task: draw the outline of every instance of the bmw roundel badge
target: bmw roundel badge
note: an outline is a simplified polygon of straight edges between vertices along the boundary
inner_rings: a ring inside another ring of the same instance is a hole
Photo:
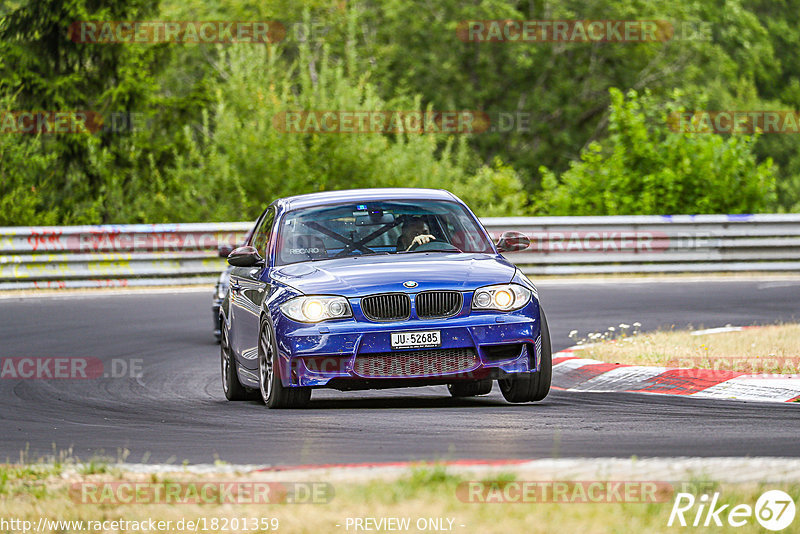
[[[403,283],[403,285],[407,288],[414,288],[418,286],[418,283],[414,281],[410,280]]]

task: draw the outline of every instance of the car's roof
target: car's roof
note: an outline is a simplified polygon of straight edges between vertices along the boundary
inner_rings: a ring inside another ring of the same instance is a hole
[[[373,188],[369,189],[360,189],[329,191],[292,196],[276,200],[276,204],[285,210],[291,210],[325,204],[352,202],[365,202],[383,200],[439,200],[458,201],[457,197],[448,191],[439,189],[409,188]]]

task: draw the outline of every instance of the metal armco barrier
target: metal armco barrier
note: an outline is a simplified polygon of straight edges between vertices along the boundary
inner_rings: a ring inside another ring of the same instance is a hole
[[[145,285],[213,284],[226,262],[217,253],[219,245],[235,245],[243,241],[252,223],[237,223],[128,225],[81,226],[67,227],[0,227],[0,289],[70,288],[77,287],[119,287]]]
[[[758,215],[706,215],[502,218],[495,218],[484,221],[493,238],[508,230],[522,231],[532,240],[531,246],[525,251],[506,255],[527,274],[577,274],[769,271],[800,271],[800,214],[762,214]]]
[[[526,251],[506,254],[528,275],[559,274],[773,271],[800,271],[800,214],[765,214],[761,215],[717,215],[485,218],[482,222],[494,239],[509,230],[521,231],[531,239],[531,246]],[[72,227],[0,227],[0,289],[59,288],[212,283],[226,264],[217,254],[218,245],[235,245],[241,242],[252,223],[234,223],[82,226]]]

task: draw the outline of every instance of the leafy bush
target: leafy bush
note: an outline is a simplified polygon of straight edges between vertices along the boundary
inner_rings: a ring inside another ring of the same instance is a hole
[[[59,220],[58,213],[50,210],[42,203],[40,191],[47,186],[48,169],[52,167],[55,154],[41,154],[40,139],[31,136],[27,139],[18,139],[10,135],[0,135],[0,226],[23,225],[37,220],[40,224],[54,224]]]
[[[668,126],[669,114],[684,110],[675,101],[660,106],[646,91],[644,96],[630,90],[626,98],[619,89],[612,88],[608,138],[600,142],[592,142],[559,178],[547,168],[541,168],[543,192],[536,205],[539,213],[557,215],[594,215],[712,213],[748,213],[766,210],[775,202],[775,176],[771,159],[758,163],[753,152],[755,138],[743,135],[688,134],[672,131]],[[681,97],[677,92],[673,101]]]

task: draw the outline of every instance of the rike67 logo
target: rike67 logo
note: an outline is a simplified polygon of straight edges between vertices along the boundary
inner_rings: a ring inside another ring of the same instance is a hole
[[[677,493],[668,521],[667,526],[721,527],[725,525],[732,527],[741,527],[752,523],[753,517],[764,528],[771,531],[782,531],[791,525],[795,517],[796,509],[794,501],[791,496],[781,490],[770,490],[762,494],[758,499],[754,507],[747,504],[732,505],[719,503],[720,494],[716,492],[711,496],[704,494],[697,498],[689,493]]]

